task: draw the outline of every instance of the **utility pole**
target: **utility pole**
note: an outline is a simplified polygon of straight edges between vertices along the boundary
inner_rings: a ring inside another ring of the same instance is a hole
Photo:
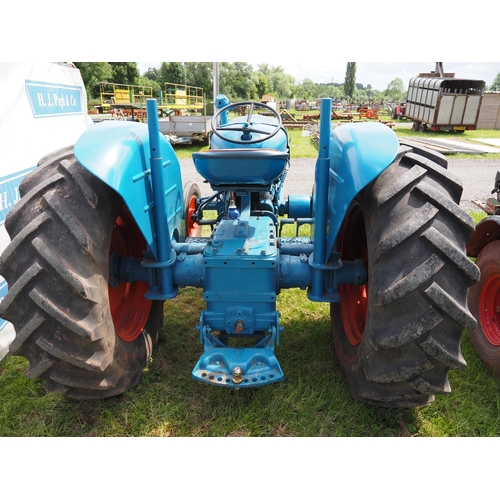
[[[219,93],[219,63],[217,62],[213,62],[213,94],[214,102]]]

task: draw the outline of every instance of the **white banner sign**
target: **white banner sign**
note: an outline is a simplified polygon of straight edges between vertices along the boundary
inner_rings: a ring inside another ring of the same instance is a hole
[[[52,63],[0,63],[0,254],[10,242],[5,226],[5,219],[9,211],[19,198],[19,186],[25,175],[35,168],[39,159],[57,149],[74,144],[78,138],[91,123],[87,114],[87,98],[83,82],[79,70],[70,64]],[[0,361],[4,357],[15,334],[13,326],[0,317]],[[0,302],[7,294],[7,283],[0,275]]]

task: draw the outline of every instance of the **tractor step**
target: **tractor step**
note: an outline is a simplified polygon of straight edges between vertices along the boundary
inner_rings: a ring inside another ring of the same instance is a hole
[[[275,342],[279,340],[278,329],[274,326],[270,328],[269,334],[252,347],[229,347],[212,334],[209,327],[205,326],[201,328],[201,341],[204,345],[204,351],[192,372],[193,379],[204,383],[231,388],[250,388],[280,382],[284,379],[284,374],[274,353]]]
[[[206,349],[196,365],[192,373],[193,379],[205,383],[232,388],[250,388],[279,382],[284,379],[284,374],[272,349],[267,347],[241,348],[216,347]]]

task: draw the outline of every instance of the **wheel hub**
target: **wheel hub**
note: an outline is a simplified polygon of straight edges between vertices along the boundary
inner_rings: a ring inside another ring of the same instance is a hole
[[[500,346],[500,273],[496,273],[489,276],[485,281],[481,290],[479,301],[479,319],[485,336],[489,343],[495,346]]]
[[[339,285],[340,302],[340,306],[342,321],[347,339],[351,345],[356,346],[361,342],[364,331],[367,311],[368,285],[366,283],[360,286],[349,284]],[[342,229],[340,243],[339,247],[341,255],[341,259],[348,261],[359,259],[363,260],[367,263],[368,256],[368,252],[364,219],[360,205],[356,203],[349,209]]]
[[[201,228],[198,223],[191,218],[196,211],[196,196],[192,196],[189,202],[188,208],[186,216],[187,216],[187,237],[196,237],[200,236],[201,232]]]
[[[148,283],[136,281],[129,283],[117,280],[111,272],[108,290],[110,308],[115,328],[118,335],[124,341],[131,342],[138,338],[145,326],[151,309],[152,301],[145,299],[145,294],[148,289]],[[128,256],[135,257],[142,257],[142,253],[145,248],[144,239],[128,210],[124,207],[118,215],[115,222],[110,243],[110,262],[115,262]]]

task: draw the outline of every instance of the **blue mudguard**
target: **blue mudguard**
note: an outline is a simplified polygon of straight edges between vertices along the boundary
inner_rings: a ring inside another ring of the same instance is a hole
[[[329,223],[326,256],[330,255],[343,220],[350,204],[359,192],[376,178],[393,162],[397,155],[399,147],[399,141],[393,131],[383,123],[368,123],[344,124],[332,130],[330,137],[330,152],[327,224]]]
[[[154,256],[157,260],[156,230],[154,226],[149,137],[147,124],[133,122],[111,121],[101,123],[88,129],[79,139],[74,147],[74,153],[79,162],[94,175],[111,187],[122,197],[135,220]],[[184,216],[183,211],[183,201],[182,182],[179,162],[170,144],[161,135],[160,142],[160,152],[163,162],[166,207],[170,237],[181,228],[181,220]]]

